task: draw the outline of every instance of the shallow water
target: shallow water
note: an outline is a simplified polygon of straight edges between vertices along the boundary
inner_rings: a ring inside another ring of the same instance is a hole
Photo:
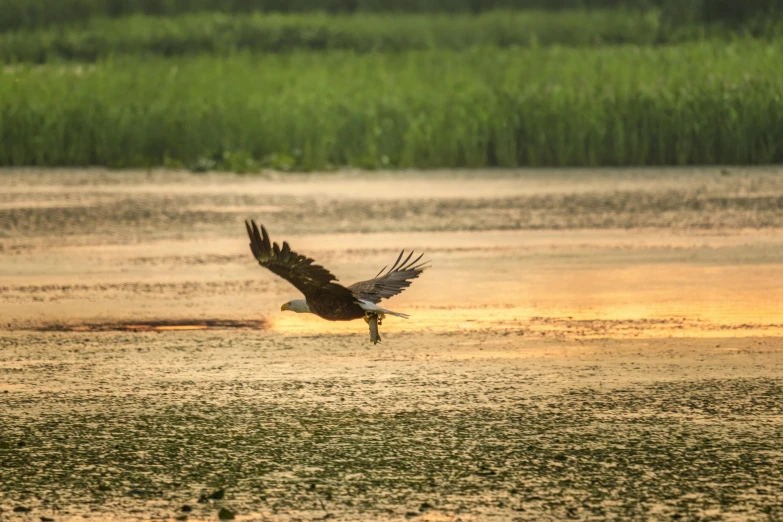
[[[783,516],[783,457],[778,442],[783,434],[783,288],[773,282],[783,280],[783,177],[770,170],[651,171],[349,174],[266,177],[172,173],[11,171],[0,174],[6,188],[0,201],[0,519],[215,519],[220,508],[230,509],[240,519],[558,520],[567,519],[692,519],[755,520]],[[265,224],[274,238],[322,263],[347,282],[371,277],[405,248],[425,251],[433,266],[385,307],[412,314],[410,321],[389,317],[382,325],[383,343],[372,347],[365,322],[332,323],[279,310],[297,291],[257,265],[250,255],[242,220],[250,216]],[[201,498],[224,489],[223,498]]]

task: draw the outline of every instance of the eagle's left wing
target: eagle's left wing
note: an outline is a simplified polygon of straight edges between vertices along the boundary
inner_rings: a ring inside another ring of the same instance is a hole
[[[325,268],[314,263],[314,260],[291,250],[287,242],[283,242],[282,249],[276,242],[272,243],[266,230],[262,225],[259,229],[254,220],[245,221],[252,252],[258,263],[288,281],[308,298],[322,298],[326,296],[339,299],[347,303],[354,303],[356,299],[353,293],[347,288],[336,282],[336,277]]]
[[[429,266],[427,261],[417,264],[424,254],[410,262],[413,252],[401,263],[400,262],[404,253],[404,249],[394,264],[385,274],[386,266],[380,271],[376,277],[370,280],[358,282],[347,287],[360,299],[376,303],[400,293],[411,284],[412,280],[418,277]]]

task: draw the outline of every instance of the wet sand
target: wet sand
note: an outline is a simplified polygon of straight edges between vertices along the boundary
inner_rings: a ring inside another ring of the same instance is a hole
[[[760,520],[783,516],[783,401],[783,183],[782,172],[771,169],[695,169],[691,170],[462,172],[242,176],[169,172],[0,171],[0,381],[0,519],[215,519],[223,506],[242,519],[375,519],[424,520],[697,519]],[[372,277],[404,248],[424,251],[434,266],[386,307],[411,314],[411,320],[388,318],[382,326],[383,343],[372,346],[364,322],[336,323],[280,311],[280,304],[298,295],[294,288],[257,265],[250,254],[242,221],[249,216],[266,225],[272,237],[319,261],[347,283]],[[224,498],[202,498],[224,489]]]

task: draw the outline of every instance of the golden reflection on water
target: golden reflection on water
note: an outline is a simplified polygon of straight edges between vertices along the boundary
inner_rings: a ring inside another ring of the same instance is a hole
[[[566,267],[550,266],[512,267],[499,262],[483,271],[479,280],[447,268],[427,274],[427,293],[412,291],[381,305],[410,314],[409,320],[389,316],[384,321],[380,332],[441,332],[485,330],[560,334],[584,337],[713,337],[718,336],[779,335],[783,333],[783,288],[770,285],[770,281],[783,280],[783,267],[776,264],[752,265],[704,266],[673,263]],[[362,321],[330,322],[311,315],[275,311],[267,318],[271,329],[280,333],[309,335],[366,333],[367,327]]]
[[[619,307],[590,310],[537,310],[519,307],[509,308],[491,308],[485,307],[441,309],[429,309],[421,308],[410,310],[411,318],[407,320],[388,316],[381,327],[381,333],[478,331],[513,332],[521,334],[553,334],[574,337],[644,338],[673,337],[730,337],[756,335],[768,336],[783,335],[783,315],[779,309],[755,309],[746,306],[739,309],[702,308],[698,313],[685,313],[685,309],[664,311],[660,309],[651,314],[639,306]],[[367,325],[362,321],[330,322],[308,314],[289,314],[281,313],[269,318],[270,329],[279,333],[297,335],[367,334]]]

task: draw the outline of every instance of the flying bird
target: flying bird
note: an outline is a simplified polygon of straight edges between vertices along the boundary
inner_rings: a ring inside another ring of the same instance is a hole
[[[253,219],[245,223],[250,242],[250,249],[260,265],[288,281],[304,295],[305,299],[293,299],[283,304],[280,310],[301,313],[311,313],[330,321],[348,321],[362,318],[369,324],[371,341],[375,344],[381,340],[378,328],[386,314],[407,319],[408,315],[380,307],[377,303],[400,293],[429,266],[426,261],[419,263],[423,254],[412,261],[413,251],[402,261],[404,249],[388,272],[385,267],[372,279],[358,282],[347,287],[337,283],[337,279],[332,273],[309,258],[292,251],[286,241],[280,247],[277,242],[272,243],[264,226],[258,227]]]

